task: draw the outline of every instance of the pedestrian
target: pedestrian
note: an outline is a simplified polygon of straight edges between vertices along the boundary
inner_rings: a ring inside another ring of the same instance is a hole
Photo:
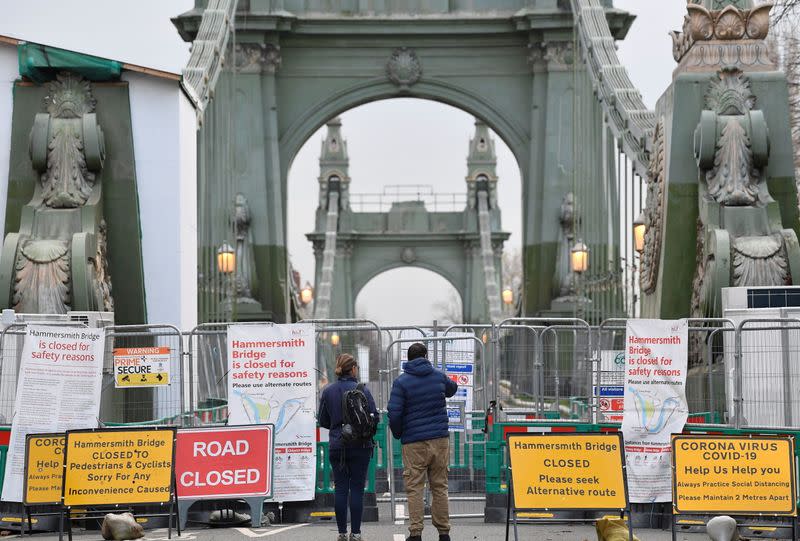
[[[329,430],[329,459],[333,472],[335,487],[335,512],[338,529],[337,541],[362,541],[361,524],[363,512],[363,498],[367,474],[373,451],[373,441],[378,415],[374,400],[369,390],[358,382],[358,365],[352,355],[344,353],[337,356],[335,372],[337,380],[323,389],[319,409],[319,425]],[[350,512],[351,534],[347,536],[348,500]],[[362,425],[370,424],[369,430]]]
[[[457,392],[457,384],[441,371],[435,369],[427,358],[427,347],[420,343],[413,343],[408,349],[408,359],[400,376],[394,381],[388,406],[389,424],[394,437],[402,441],[403,476],[408,499],[408,509],[410,521],[408,541],[421,541],[424,514],[423,493],[426,475],[432,496],[431,512],[433,525],[438,529],[440,541],[450,541],[450,529],[448,495],[449,425],[445,399],[451,397]]]

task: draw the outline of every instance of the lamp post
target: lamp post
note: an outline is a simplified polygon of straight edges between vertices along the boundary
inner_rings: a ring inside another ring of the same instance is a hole
[[[311,303],[313,299],[313,289],[309,283],[305,283],[307,284],[301,289],[300,294],[300,299],[303,305],[307,305]]]
[[[222,274],[230,274],[235,271],[236,263],[236,255],[234,249],[226,242],[224,242],[217,252],[217,269]]]
[[[582,274],[588,270],[588,260],[589,254],[588,247],[579,239],[573,246],[571,250],[571,256],[570,260],[571,264],[571,270],[577,274]]]
[[[636,218],[636,219],[633,223],[633,227],[634,247],[637,252],[641,254],[644,250],[646,229],[646,226],[643,213]]]

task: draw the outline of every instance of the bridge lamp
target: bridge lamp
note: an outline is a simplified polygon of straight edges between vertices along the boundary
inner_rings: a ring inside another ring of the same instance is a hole
[[[636,252],[642,253],[644,249],[646,229],[646,226],[644,218],[644,214],[642,212],[636,219],[633,223],[633,227],[634,245]]]
[[[300,292],[300,299],[303,305],[308,305],[313,299],[313,288],[307,283]]]
[[[571,251],[571,263],[572,271],[578,274],[580,274],[587,271],[588,267],[588,258],[589,256],[588,247],[579,239],[572,248]]]
[[[513,296],[514,298],[513,292],[511,288],[505,288],[502,292],[502,299],[503,303],[507,305],[511,305],[514,300]]]
[[[217,252],[217,268],[220,273],[225,274],[229,274],[235,272],[236,260],[235,250],[226,242],[224,242]]]
[[[334,333],[330,336],[330,341],[333,346],[338,346],[340,342],[340,338],[338,334]]]

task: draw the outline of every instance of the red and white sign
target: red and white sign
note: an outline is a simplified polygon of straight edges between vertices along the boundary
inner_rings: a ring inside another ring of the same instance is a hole
[[[242,427],[180,429],[177,435],[176,462],[175,470],[178,498],[196,498],[271,496],[273,472],[273,424]]]

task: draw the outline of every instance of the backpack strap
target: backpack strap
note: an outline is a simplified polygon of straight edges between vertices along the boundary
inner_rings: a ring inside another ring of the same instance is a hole
[[[363,383],[358,383],[356,389],[357,390],[363,392],[364,388],[365,388],[365,384]]]

